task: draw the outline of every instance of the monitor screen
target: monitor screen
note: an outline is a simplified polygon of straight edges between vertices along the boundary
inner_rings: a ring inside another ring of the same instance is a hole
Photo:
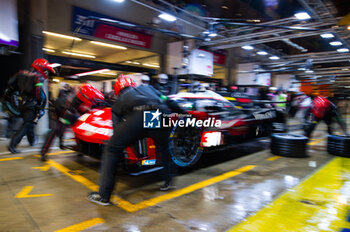
[[[19,45],[18,32],[18,26],[17,9],[16,0],[0,0],[0,44],[8,45],[17,47]]]

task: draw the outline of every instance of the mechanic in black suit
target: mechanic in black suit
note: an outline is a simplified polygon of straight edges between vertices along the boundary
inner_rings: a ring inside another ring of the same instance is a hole
[[[153,139],[157,148],[160,153],[163,166],[163,170],[162,174],[165,182],[160,190],[165,191],[169,190],[172,186],[172,182],[174,173],[174,165],[172,161],[169,146],[169,136],[170,132],[169,128],[144,128],[143,121],[143,117],[144,111],[153,110],[157,113],[152,117],[158,117],[161,113],[170,113],[170,109],[176,112],[183,113],[180,107],[173,101],[168,99],[158,91],[151,86],[141,85],[137,87],[134,81],[128,77],[120,75],[116,81],[115,86],[115,92],[118,97],[112,108],[112,116],[114,131],[113,135],[109,141],[106,149],[103,154],[100,184],[99,192],[93,192],[89,194],[87,199],[95,203],[102,205],[110,205],[110,198],[115,185],[116,171],[117,165],[123,158],[123,152],[126,147],[134,143],[138,140],[144,138],[149,137]]]

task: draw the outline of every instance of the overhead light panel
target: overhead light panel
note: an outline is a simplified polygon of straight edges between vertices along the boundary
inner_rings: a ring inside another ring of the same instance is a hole
[[[80,41],[83,40],[77,37],[70,36],[56,33],[53,32],[43,31],[43,33],[49,35],[61,38],[75,40]]]
[[[64,51],[61,53],[74,56],[82,57],[91,58],[96,58],[96,56],[92,55],[79,53],[73,52]]]
[[[74,75],[74,76],[78,76],[78,77],[91,75],[95,74],[102,73],[110,71],[110,69],[99,69],[101,70],[97,70],[86,72],[75,74]]]
[[[333,46],[341,46],[342,44],[342,42],[338,41],[334,41],[330,42],[330,45]]]
[[[336,50],[338,51],[336,52],[344,53],[345,52],[349,52],[349,49],[347,48],[341,48]]]
[[[281,59],[277,56],[272,56],[270,57],[269,58],[269,59],[273,60],[277,60]]]
[[[217,35],[217,33],[215,32],[211,32],[207,35],[210,37],[216,37]]]
[[[293,15],[299,20],[304,20],[309,19],[312,17],[306,12],[300,12]]]
[[[323,38],[334,38],[334,35],[331,33],[326,33],[319,35]]]
[[[176,17],[175,17],[172,15],[165,13],[163,13],[158,16],[158,17],[162,19],[167,21],[172,22],[176,21]]]
[[[314,71],[312,70],[306,70],[305,73],[314,73]]]
[[[105,43],[96,41],[90,41],[90,43],[97,45],[108,47],[119,49],[126,50],[127,48],[122,46],[110,44],[109,43]]]
[[[59,83],[60,81],[61,80],[55,78],[51,80],[54,82]]]
[[[42,48],[43,51],[50,52],[55,52],[55,50],[47,48]]]
[[[158,68],[161,66],[154,64],[143,63],[142,65],[144,66],[151,67]]]
[[[299,71],[305,71],[307,69],[303,68],[298,68]]]
[[[124,2],[124,0],[112,0],[118,3],[120,3]]]
[[[263,51],[258,51],[257,54],[260,55],[264,56],[268,54],[267,52]]]
[[[249,45],[245,45],[247,46],[242,46],[242,49],[248,50],[252,50],[255,48]]]

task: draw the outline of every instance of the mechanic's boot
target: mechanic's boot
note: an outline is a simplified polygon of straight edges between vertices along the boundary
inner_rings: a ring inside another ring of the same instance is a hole
[[[8,147],[7,147],[9,151],[13,154],[21,153],[22,152],[16,149],[16,148],[9,145]]]
[[[59,146],[60,149],[62,150],[66,150],[66,147],[62,144],[64,143],[60,143]]]
[[[174,186],[172,182],[166,182],[160,187],[160,191],[167,191],[172,189],[176,189],[176,188],[175,184]]]
[[[88,200],[94,203],[104,206],[112,205],[112,203],[106,199],[103,199],[101,195],[97,192],[92,192],[88,194],[87,199]]]
[[[46,162],[48,159],[46,155],[41,155],[41,160],[42,162]]]

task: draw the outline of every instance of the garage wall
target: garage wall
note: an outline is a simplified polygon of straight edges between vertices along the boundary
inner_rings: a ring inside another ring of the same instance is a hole
[[[275,87],[280,88],[289,89],[291,87],[291,83],[292,75],[288,74],[278,74],[280,75],[275,75],[274,77],[275,81],[274,79],[274,85]]]

